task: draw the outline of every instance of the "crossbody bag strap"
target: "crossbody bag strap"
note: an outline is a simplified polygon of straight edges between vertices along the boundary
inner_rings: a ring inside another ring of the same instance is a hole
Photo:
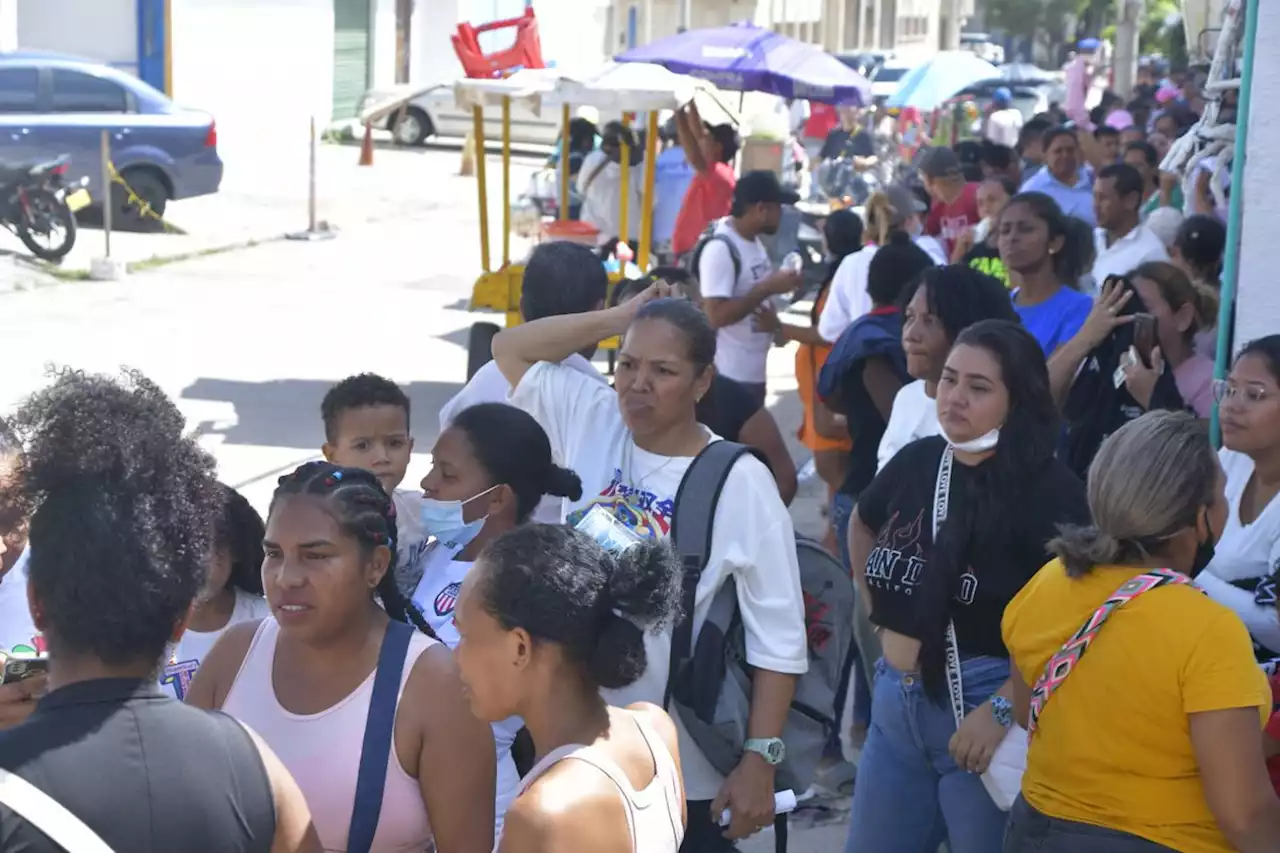
[[[403,672],[414,627],[391,619],[384,635],[377,662],[359,763],[352,815],[346,848],[349,853],[370,853],[381,814],[387,770],[393,745],[394,724]]]
[[[112,853],[111,848],[89,827],[61,804],[23,778],[7,770],[0,769],[0,803],[6,806],[41,832],[67,853]]]
[[[1188,576],[1170,569],[1156,569],[1138,575],[1125,582],[1101,605],[1092,614],[1062,647],[1050,658],[1032,690],[1030,702],[1029,734],[1033,736],[1037,728],[1038,719],[1050,697],[1059,689],[1079,662],[1108,619],[1121,607],[1148,591],[1167,585],[1188,585],[1192,583]]]
[[[957,639],[953,622],[949,618],[946,633],[945,665],[950,701],[955,723],[958,729],[964,719],[963,688]],[[944,449],[940,460],[935,487],[932,529],[933,533],[933,544],[936,553],[939,531],[947,515],[954,458],[953,448],[948,444]]]

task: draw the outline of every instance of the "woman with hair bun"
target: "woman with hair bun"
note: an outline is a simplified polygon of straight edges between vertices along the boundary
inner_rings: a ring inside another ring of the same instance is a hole
[[[1058,557],[1042,568],[1005,609],[1001,633],[1014,662],[1014,717],[1030,731],[1027,765],[1004,843],[1004,853],[1057,850],[1217,853],[1280,850],[1280,803],[1268,779],[1260,731],[1272,708],[1271,695],[1240,617],[1197,589],[1227,518],[1223,471],[1202,422],[1185,412],[1155,411],[1124,425],[1103,442],[1088,472],[1089,525],[1064,527],[1048,548]]]
[[[508,813],[498,852],[567,850],[677,853],[685,833],[684,797],[675,725],[658,706],[641,702],[622,708],[608,706],[600,689],[621,689],[639,680],[648,667],[644,635],[660,631],[673,621],[679,608],[680,568],[667,544],[644,539],[621,552],[608,552],[590,536],[569,527],[533,525],[510,530],[488,544],[462,586],[456,622],[461,638],[456,655],[474,714],[492,722],[518,715],[526,721],[539,757]]]

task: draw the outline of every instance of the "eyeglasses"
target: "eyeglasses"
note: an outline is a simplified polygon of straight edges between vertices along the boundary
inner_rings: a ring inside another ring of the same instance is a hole
[[[1255,385],[1239,386],[1226,379],[1218,379],[1213,382],[1212,388],[1214,399],[1220,404],[1233,400],[1250,405],[1260,404],[1273,396],[1264,389]]]

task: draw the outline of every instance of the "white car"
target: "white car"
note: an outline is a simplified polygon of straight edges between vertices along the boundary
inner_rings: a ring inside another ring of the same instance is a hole
[[[913,66],[891,59],[882,64],[871,79],[871,83],[873,99],[878,102],[893,96],[897,91],[903,78],[911,71]]]
[[[374,114],[381,114],[371,122],[374,127],[392,131],[396,143],[404,145],[421,145],[430,137],[464,138],[473,128],[472,113],[457,106],[452,84],[443,84],[415,96],[422,88],[411,84],[399,84],[394,86],[371,90],[365,93],[358,113],[362,118]],[[520,104],[514,103],[511,109],[511,138],[513,144],[525,146],[553,146],[560,137],[560,109],[546,110],[539,116]],[[501,110],[487,107],[484,112],[484,130],[486,143],[492,144],[502,138]],[[397,105],[395,109],[383,114],[389,105]]]

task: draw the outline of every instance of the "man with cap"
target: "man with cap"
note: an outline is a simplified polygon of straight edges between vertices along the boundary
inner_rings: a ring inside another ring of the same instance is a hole
[[[943,245],[946,256],[950,255],[958,238],[982,220],[977,201],[979,184],[966,182],[960,161],[952,148],[936,147],[927,150],[920,160],[919,169],[925,188],[933,202],[924,226],[925,233],[938,238]]]
[[[766,361],[773,339],[771,334],[757,330],[752,318],[760,306],[772,297],[795,292],[804,281],[798,272],[775,271],[760,236],[776,233],[782,216],[782,205],[795,203],[799,198],[797,194],[784,188],[776,174],[769,171],[755,171],[742,175],[733,192],[730,216],[717,223],[710,238],[703,243],[697,259],[697,274],[707,316],[717,331],[716,369],[719,373],[747,388],[760,405],[764,405],[766,394]]]
[[[1000,87],[993,93],[991,111],[987,118],[984,130],[984,137],[991,142],[1012,149],[1017,145],[1024,122],[1021,111],[1012,106],[1012,92],[1006,87]]]

